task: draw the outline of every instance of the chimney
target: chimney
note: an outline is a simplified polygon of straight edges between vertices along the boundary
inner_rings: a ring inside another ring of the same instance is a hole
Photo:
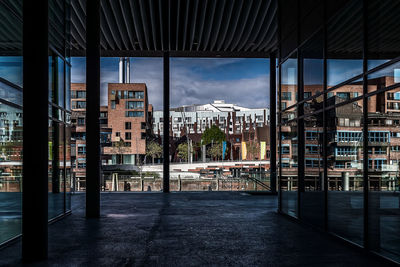
[[[119,62],[119,83],[130,83],[130,58],[128,57],[120,57]]]

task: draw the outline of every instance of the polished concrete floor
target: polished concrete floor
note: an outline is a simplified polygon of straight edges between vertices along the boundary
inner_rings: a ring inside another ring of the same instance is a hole
[[[40,266],[133,266],[249,266],[384,266],[383,262],[335,239],[276,213],[277,203],[277,196],[250,195],[243,193],[219,192],[192,193],[102,193],[102,215],[100,219],[84,219],[84,194],[74,195],[72,199],[72,215],[49,226],[49,260],[35,265]],[[0,265],[20,265],[20,241],[0,250]]]

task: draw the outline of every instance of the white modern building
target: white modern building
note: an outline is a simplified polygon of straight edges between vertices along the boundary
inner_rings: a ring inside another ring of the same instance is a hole
[[[183,127],[188,127],[190,133],[200,133],[212,125],[219,125],[220,129],[231,134],[240,133],[243,128],[244,121],[246,125],[246,130],[248,130],[251,123],[253,127],[258,126],[268,125],[270,117],[269,108],[248,108],[239,106],[235,104],[231,104],[227,103],[223,100],[214,100],[214,102],[209,104],[184,106],[170,109],[170,122],[172,122],[172,131],[174,137],[180,137],[181,133]],[[163,111],[155,111],[153,114],[153,127],[154,133],[158,133],[163,134]]]

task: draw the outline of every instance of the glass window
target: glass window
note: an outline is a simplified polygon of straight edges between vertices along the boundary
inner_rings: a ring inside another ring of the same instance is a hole
[[[144,107],[144,102],[142,101],[126,101],[126,109],[143,109]]]
[[[57,57],[57,91],[58,99],[57,104],[61,107],[65,107],[64,100],[65,102],[65,97],[64,93],[65,87],[65,81],[64,77],[65,73],[65,66],[64,68],[65,63],[64,62],[61,58]]]
[[[111,100],[111,109],[115,109],[116,107],[116,101],[115,100]]]
[[[126,111],[125,114],[126,117],[144,117],[144,112],[142,111]]]
[[[132,126],[131,123],[132,122],[125,122],[125,128],[126,130],[130,130]]]
[[[143,99],[144,97],[144,92],[142,91],[135,91],[134,94],[134,98],[139,99]]]
[[[328,221],[329,231],[354,242],[361,245],[363,244],[363,167],[362,161],[363,157],[362,151],[363,139],[362,125],[354,126],[350,126],[350,121],[362,121],[363,113],[362,106],[357,102],[353,102],[346,105],[331,109],[326,112],[328,153],[327,157],[328,161],[327,171],[328,177]]]

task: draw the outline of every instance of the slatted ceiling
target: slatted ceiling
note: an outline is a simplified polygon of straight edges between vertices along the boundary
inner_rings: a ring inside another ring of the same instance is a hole
[[[270,24],[276,24],[277,10],[276,0],[169,0],[169,40],[168,47],[171,52],[186,52],[191,53],[206,52],[268,52],[276,47],[276,39],[277,28]],[[163,31],[164,23],[162,5],[164,0],[101,0],[101,38],[102,42],[101,46],[105,53],[123,51],[152,52],[161,52],[165,48],[163,42],[165,36]],[[85,49],[84,41],[85,29],[83,22],[85,15],[84,7],[86,0],[72,0],[72,27],[73,47],[76,53]]]

